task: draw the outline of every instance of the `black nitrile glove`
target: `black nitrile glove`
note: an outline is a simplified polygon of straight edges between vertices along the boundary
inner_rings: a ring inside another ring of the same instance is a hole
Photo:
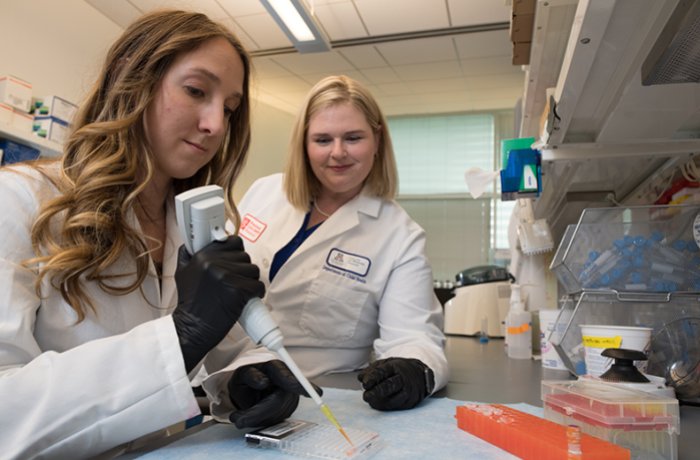
[[[239,428],[247,428],[273,425],[286,419],[296,410],[299,400],[299,395],[309,396],[302,386],[286,365],[280,360],[273,360],[267,362],[252,364],[236,369],[228,384],[230,399],[237,409],[228,418]],[[317,392],[322,395],[321,389],[312,384]]]
[[[364,388],[363,399],[374,409],[387,411],[394,410],[401,410],[413,408],[425,398],[431,394],[435,384],[433,371],[419,360],[404,358],[388,358],[373,362],[358,374],[358,379]]]
[[[254,297],[263,297],[265,290],[264,284],[259,280],[259,268],[250,262],[250,258],[243,248],[242,240],[236,236],[230,236],[225,242],[213,242],[191,256],[183,246],[179,249],[177,270],[175,276],[178,294],[178,304],[172,315],[185,363],[186,369],[188,373],[203,359],[205,355],[221,341],[239,318],[248,300]]]

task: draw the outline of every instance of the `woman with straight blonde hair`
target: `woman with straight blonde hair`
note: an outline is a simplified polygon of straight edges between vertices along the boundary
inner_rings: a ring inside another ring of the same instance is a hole
[[[244,164],[250,139],[249,102],[250,58],[232,33],[202,14],[181,11],[158,11],[136,20],[111,47],[100,75],[74,121],[74,126],[61,158],[0,168],[0,217],[5,234],[0,241],[0,437],[3,458],[88,458],[121,453],[121,445],[201,413],[190,383],[203,361],[209,374],[202,386],[210,397],[213,416],[243,426],[258,426],[283,420],[293,412],[303,389],[280,360],[229,370],[224,369],[241,350],[230,332],[250,297],[264,295],[264,285],[237,235],[211,244],[191,257],[183,248],[173,209],[173,195],[200,185],[216,184],[224,188],[228,219],[237,223],[239,217],[232,199],[232,186]]]
[[[358,82],[345,76],[331,76],[321,80],[311,89],[293,130],[285,173],[262,178],[254,183],[240,202],[242,219],[240,234],[253,262],[259,266],[267,289],[266,301],[281,328],[287,349],[305,373],[311,378],[332,373],[360,371],[358,376],[364,388],[363,399],[377,410],[410,409],[447,383],[448,372],[444,344],[442,309],[433,291],[432,271],[425,254],[425,233],[394,200],[397,189],[397,168],[386,120],[371,93]],[[259,349],[240,356],[247,362],[265,354],[265,350]]]

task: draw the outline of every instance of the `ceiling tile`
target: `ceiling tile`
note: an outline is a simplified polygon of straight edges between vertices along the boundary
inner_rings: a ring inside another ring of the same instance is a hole
[[[365,45],[363,46],[356,46],[337,49],[337,52],[342,55],[357,68],[360,69],[378,67],[387,65],[386,61],[373,45]]]
[[[466,83],[465,88],[477,88],[482,89],[503,88],[522,87],[524,82],[524,75],[510,74],[504,75],[493,75],[477,77],[468,77],[463,80]]]
[[[219,22],[234,32],[234,33],[241,42],[244,48],[248,51],[254,51],[259,49],[259,47],[247,33],[244,29],[239,26],[233,19],[228,17],[218,19],[218,23]]]
[[[462,76],[461,69],[457,61],[444,61],[442,62],[434,62],[429,65],[419,64],[400,66],[396,66],[395,70],[401,79],[403,81],[422,80],[440,78],[452,78]]]
[[[436,61],[443,61],[457,58],[455,47],[450,37],[437,37],[433,38],[427,38],[384,43],[376,45],[377,49],[390,65],[397,65],[421,63],[426,63]]]
[[[507,5],[505,0],[447,0],[452,26],[469,26],[510,21],[511,11],[511,7]]]
[[[339,54],[333,51],[329,52],[300,54],[295,53],[279,55],[274,57],[274,61],[295,74],[302,75],[317,73],[340,73],[350,70],[354,70],[353,66]]]
[[[340,75],[344,75],[358,81],[364,85],[370,83],[360,72],[351,70],[348,70],[340,72],[331,72],[319,73],[307,74],[301,77],[301,78],[312,86],[322,79],[329,76]]]
[[[305,81],[295,76],[284,77],[264,79],[260,79],[258,86],[264,89],[264,91],[274,94],[282,94],[286,93],[307,91],[310,85]]]
[[[518,98],[522,96],[522,89],[512,88],[504,88],[482,89],[481,88],[477,91],[469,92],[473,100],[487,100],[491,99],[498,100],[511,100],[513,105]]]
[[[521,66],[511,65],[512,46],[507,30],[469,33],[429,38],[387,41],[371,44],[337,48],[330,52],[305,54],[281,52],[277,54],[268,54],[272,49],[292,47],[290,42],[258,0],[84,0],[116,23],[125,26],[145,11],[163,7],[196,9],[225,24],[238,35],[248,50],[269,52],[253,58],[252,95],[258,100],[284,111],[295,114],[311,86],[325,75],[346,74],[359,81],[372,90],[387,114],[395,115],[455,112],[501,108],[511,109],[522,94],[525,75]],[[506,22],[511,14],[505,0],[307,0],[333,41],[389,34],[406,33],[459,26]]]
[[[364,37],[368,34],[352,2],[348,1],[344,1],[325,5],[317,5],[315,9],[315,14],[331,40],[340,40],[352,38]]]
[[[261,49],[267,49],[289,47],[293,46],[290,41],[268,13],[256,14],[237,17],[236,21],[259,47]]]
[[[468,82],[463,78],[447,78],[443,79],[435,79],[405,82],[406,84],[412,91],[421,93],[430,94],[445,92],[456,92],[458,93],[464,91],[467,87]]]
[[[499,57],[489,57],[470,59],[460,61],[462,71],[465,76],[482,75],[496,75],[504,73],[510,73],[524,75],[520,67],[512,65],[511,56],[501,56]]]
[[[454,40],[460,59],[466,59],[476,57],[503,56],[512,56],[512,43],[510,40],[508,30],[500,30],[498,31],[493,31],[463,34],[454,36]]]
[[[362,74],[369,80],[375,84],[401,83],[401,80],[393,68],[389,67],[380,67],[376,68],[369,68],[361,69]]]
[[[505,109],[510,110],[514,110],[517,98],[513,99],[509,98],[500,98],[496,93],[493,97],[486,99],[480,99],[471,101],[469,110],[475,111],[496,110],[500,110]]]
[[[383,83],[379,83],[375,86],[384,94],[390,96],[401,96],[405,97],[407,95],[414,94],[409,86],[406,83],[401,82],[397,83],[393,83],[387,84]]]
[[[272,78],[289,77],[293,74],[280,65],[271,57],[254,57],[253,62],[254,72],[261,78]]]
[[[235,18],[241,16],[266,13],[266,9],[259,0],[217,0],[221,6],[231,17]]]
[[[126,1],[102,0],[85,0],[104,15],[111,19],[115,23],[123,28],[125,28],[143,13],[130,3]]]
[[[128,0],[139,9],[144,12],[150,11],[155,9],[170,8],[174,8],[201,12],[213,19],[219,19],[229,17],[216,0]]]
[[[371,35],[382,35],[421,30],[439,29],[449,27],[448,17],[445,0],[354,0],[362,19]]]

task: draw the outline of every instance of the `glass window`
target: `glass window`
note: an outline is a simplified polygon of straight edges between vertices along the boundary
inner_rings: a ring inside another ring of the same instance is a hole
[[[514,202],[500,202],[500,183],[476,200],[469,193],[463,174],[468,168],[475,167],[487,171],[500,170],[500,139],[513,137],[513,113],[505,112],[394,117],[388,119],[399,172],[399,203],[427,232],[427,250],[436,280],[454,280],[457,273],[469,267],[491,263],[508,263],[504,258],[508,248],[508,223]]]

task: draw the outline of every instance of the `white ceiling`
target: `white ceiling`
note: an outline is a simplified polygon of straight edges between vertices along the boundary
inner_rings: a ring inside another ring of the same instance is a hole
[[[512,44],[509,39],[510,0],[308,0],[307,3],[330,38],[333,48],[330,52],[299,54],[293,49],[290,42],[258,0],[84,0],[123,28],[142,13],[156,8],[173,7],[200,11],[230,26],[253,55],[254,72],[253,87],[255,98],[289,113],[296,113],[310,87],[322,77],[331,74],[345,74],[367,84],[387,115],[458,112],[513,108],[523,92],[524,75],[520,66],[511,65]],[[428,37],[410,38],[415,32],[423,32]],[[377,43],[367,44],[368,38],[382,37]]]

